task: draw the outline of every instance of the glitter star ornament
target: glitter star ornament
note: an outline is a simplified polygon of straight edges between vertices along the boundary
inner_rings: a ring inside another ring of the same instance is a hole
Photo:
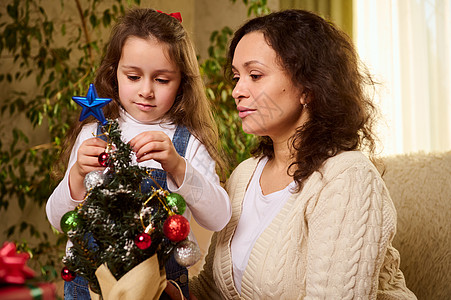
[[[102,125],[106,125],[107,121],[103,113],[102,108],[113,100],[109,98],[99,98],[95,88],[93,84],[90,84],[88,92],[86,96],[87,97],[83,97],[75,96],[71,98],[82,107],[82,112],[81,112],[79,121],[82,121],[91,115],[101,122]]]

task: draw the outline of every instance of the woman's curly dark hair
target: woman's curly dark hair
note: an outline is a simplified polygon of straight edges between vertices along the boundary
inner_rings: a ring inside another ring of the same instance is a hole
[[[302,188],[302,181],[320,168],[325,160],[343,151],[356,150],[366,150],[372,158],[375,152],[375,137],[373,133],[373,125],[377,111],[372,102],[372,96],[368,94],[368,87],[374,87],[375,83],[367,70],[360,61],[352,42],[348,36],[329,22],[311,12],[300,10],[285,10],[250,20],[236,31],[230,45],[228,57],[230,68],[237,45],[243,36],[252,32],[262,32],[268,44],[275,50],[281,66],[291,77],[293,83],[305,93],[308,102],[309,120],[297,129],[290,141],[294,154],[294,160],[287,172],[298,182],[298,189]],[[260,141],[256,149],[252,152],[254,156],[267,156],[271,159],[274,155],[272,140],[268,137],[260,137]],[[228,75],[232,75],[230,69],[227,69]]]

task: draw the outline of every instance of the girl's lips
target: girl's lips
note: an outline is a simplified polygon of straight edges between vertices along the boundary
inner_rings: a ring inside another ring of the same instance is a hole
[[[148,104],[140,103],[136,103],[136,104],[140,110],[144,111],[148,111],[157,106]]]
[[[252,109],[244,107],[237,107],[237,109],[239,112],[239,114],[238,114],[240,118],[243,118],[251,114],[256,111],[256,109]]]

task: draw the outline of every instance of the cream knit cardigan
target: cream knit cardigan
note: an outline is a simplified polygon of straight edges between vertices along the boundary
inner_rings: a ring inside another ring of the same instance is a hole
[[[405,286],[404,276],[399,269],[399,253],[390,245],[396,230],[396,211],[384,183],[375,167],[360,151],[348,151],[328,159],[320,170],[311,175],[305,182],[302,191],[292,195],[278,214],[257,240],[251,253],[248,265],[243,276],[241,298],[233,282],[230,244],[241,214],[242,203],[247,186],[258,162],[255,158],[248,159],[239,165],[231,176],[227,184],[227,189],[232,202],[232,218],[226,227],[213,235],[204,267],[200,274],[190,280],[190,290],[200,299],[416,299],[415,295]]]

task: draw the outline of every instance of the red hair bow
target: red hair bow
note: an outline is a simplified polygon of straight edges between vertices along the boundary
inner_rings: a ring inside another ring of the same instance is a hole
[[[157,12],[166,14],[170,16],[176,18],[181,24],[182,20],[181,13],[179,12],[171,13],[167,14],[169,13],[165,13],[159,10],[156,10]]]

